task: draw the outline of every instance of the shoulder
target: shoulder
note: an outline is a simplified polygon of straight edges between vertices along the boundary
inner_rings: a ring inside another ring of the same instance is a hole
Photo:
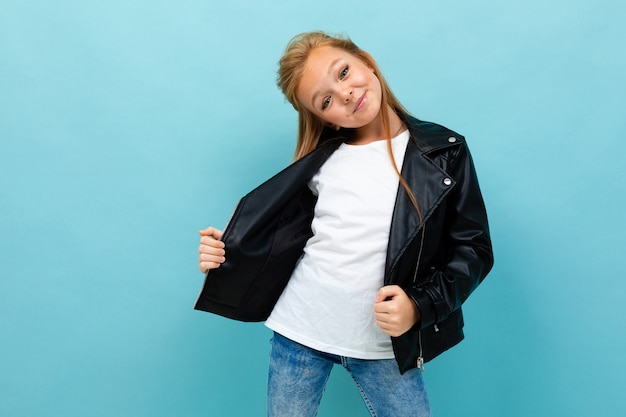
[[[411,116],[406,116],[405,119],[413,140],[419,149],[424,153],[429,153],[452,147],[457,147],[460,145],[465,144],[465,140],[464,136],[442,125],[431,122],[420,120]]]

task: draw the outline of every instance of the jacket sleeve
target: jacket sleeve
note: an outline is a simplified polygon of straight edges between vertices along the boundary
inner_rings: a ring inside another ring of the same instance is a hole
[[[416,303],[420,311],[422,328],[441,322],[453,312],[458,310],[471,293],[482,281],[493,266],[493,255],[486,211],[472,159],[467,146],[458,147],[458,153],[450,161],[448,173],[456,183],[447,198],[444,206],[443,233],[441,240],[439,259],[444,260],[438,265],[428,265],[431,269],[429,278],[425,283],[407,289],[408,294]],[[428,237],[428,221],[425,232]]]

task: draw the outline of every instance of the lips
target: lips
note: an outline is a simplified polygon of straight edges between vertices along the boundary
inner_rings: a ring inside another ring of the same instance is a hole
[[[353,112],[354,113],[361,109],[367,100],[366,93],[365,91],[358,99],[355,105]]]

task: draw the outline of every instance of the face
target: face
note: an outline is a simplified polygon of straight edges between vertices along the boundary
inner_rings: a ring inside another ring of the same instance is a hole
[[[312,50],[304,65],[302,77],[295,96],[303,106],[317,116],[328,125],[335,128],[341,127],[348,128],[364,128],[376,121],[379,117],[382,100],[381,85],[372,68],[355,56],[341,49],[327,46],[323,46]]]

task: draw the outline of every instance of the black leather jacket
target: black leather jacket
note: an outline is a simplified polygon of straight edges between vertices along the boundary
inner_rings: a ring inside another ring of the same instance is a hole
[[[418,306],[421,316],[420,322],[402,336],[392,338],[395,356],[401,372],[420,366],[463,340],[463,320],[461,305],[484,278],[494,263],[486,213],[472,159],[463,136],[439,125],[403,116],[411,135],[404,158],[402,174],[416,198],[423,216],[423,224],[403,187],[399,187],[393,214],[388,245],[384,281],[385,285],[396,284],[402,287]],[[306,242],[312,234],[310,227],[316,198],[306,184],[341,142],[328,141],[306,156],[297,161],[242,198],[223,234],[226,252],[226,263],[209,272],[194,308],[242,321],[263,321],[268,317],[287,283]]]

